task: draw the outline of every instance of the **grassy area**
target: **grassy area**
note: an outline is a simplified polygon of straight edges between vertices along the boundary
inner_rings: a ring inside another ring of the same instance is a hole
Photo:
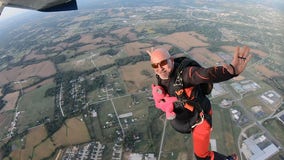
[[[159,149],[160,141],[160,136],[162,131],[163,125],[158,116],[157,117],[158,110],[152,106],[151,102],[146,99],[147,95],[145,94],[138,94],[140,95],[128,96],[113,100],[116,109],[119,115],[125,113],[134,112],[132,117],[123,118],[119,119],[124,127],[124,131],[126,135],[135,129],[135,133],[142,134],[141,140],[136,142],[135,143],[135,151],[140,152],[154,152]],[[105,101],[92,108],[96,108],[98,114],[98,118],[92,118],[89,116],[85,118],[89,129],[93,127],[93,133],[99,141],[110,144],[115,140],[117,136],[116,131],[122,131],[119,125],[111,102],[109,101]],[[133,98],[135,99],[139,99],[139,103],[134,104]],[[100,130],[102,130],[102,135],[100,135]],[[149,120],[149,116],[153,118]],[[96,133],[99,133],[98,137]],[[129,104],[131,106],[129,109]]]
[[[11,153],[10,156],[13,159],[28,159],[31,157],[33,157],[33,151],[35,146],[41,143],[44,138],[46,138],[47,134],[45,129],[44,126],[40,126],[33,128],[29,130],[28,134],[23,138],[25,141],[25,143],[23,149],[21,148],[19,148]]]
[[[109,160],[112,159],[112,155],[113,149],[114,144],[112,143],[106,143],[105,141],[104,145],[106,146],[104,152],[103,153],[103,157],[102,155],[103,159],[104,159],[108,160],[109,158]]]
[[[8,132],[8,130],[11,126],[11,121],[12,123],[15,114],[14,111],[8,111],[4,113],[0,113],[0,129],[1,127],[0,134],[0,139],[5,138]]]
[[[144,94],[137,94],[121,98],[113,100],[114,103],[117,110],[118,114],[122,114],[132,112],[134,116],[132,117],[145,119],[145,116],[147,113],[148,108],[147,107],[151,105],[152,102],[146,99],[147,95],[148,94]]]
[[[152,152],[151,148],[152,142],[147,140],[143,140],[135,142],[135,151],[139,153],[147,153]]]
[[[251,107],[256,106],[263,106],[263,103],[257,98],[255,98],[261,94],[260,92],[259,94],[255,94],[248,96],[245,97],[242,102],[243,102],[243,103],[247,109],[248,110],[250,110]]]
[[[238,42],[250,41],[251,40],[241,35],[246,32],[255,28],[236,27],[239,29],[226,25],[222,26],[222,30],[218,31],[218,24],[212,24],[205,21],[191,21],[193,17],[188,17],[184,20],[183,10],[179,11],[174,14],[170,13],[170,7],[160,9],[159,14],[145,15],[138,10],[131,12],[131,10],[112,10],[102,11],[97,15],[90,15],[94,19],[84,23],[74,23],[67,25],[68,31],[64,32],[63,36],[58,35],[54,42],[63,42],[52,46],[47,46],[43,47],[42,51],[46,50],[52,52],[47,56],[53,56],[63,50],[63,54],[67,56],[66,62],[59,64],[58,69],[63,71],[72,70],[77,70],[84,71],[95,67],[89,56],[101,53],[110,48],[118,49],[120,52],[113,56],[98,56],[93,58],[95,65],[100,66],[113,63],[115,59],[129,56],[131,51],[126,50],[127,43],[133,39],[125,41],[117,36],[112,31],[128,25],[116,25],[117,18],[130,16],[128,24],[140,24],[138,25],[132,25],[129,33],[125,33],[125,38],[129,35],[135,34],[133,40],[138,42],[141,40],[148,43],[142,47],[139,45],[130,47],[135,51],[139,49],[144,51],[153,44],[153,48],[165,44],[188,50],[188,44],[183,48],[182,41],[193,42],[194,39],[178,39],[174,42],[167,40],[159,40],[159,37],[167,37],[170,39],[175,39],[167,36],[173,32],[181,32],[187,30],[198,31],[206,36],[203,42],[208,38],[209,42],[213,39],[219,41],[219,35],[222,40],[227,39],[228,43],[238,43],[233,39],[239,39]],[[60,145],[64,146],[87,141],[94,137],[104,143],[107,143],[106,151],[107,155],[103,159],[111,159],[112,148],[114,144],[112,140],[116,137],[115,130],[121,130],[111,101],[102,102],[96,109],[99,117],[90,117],[91,113],[87,112],[83,122],[80,117],[70,119],[51,137],[41,142],[46,135],[42,130],[38,131],[38,135],[34,135],[35,130],[31,130],[25,139],[25,149],[13,153],[17,158],[22,157],[28,160],[31,155],[36,159],[40,159],[49,155]],[[131,112],[134,116],[130,118],[121,119],[125,131],[136,129],[138,133],[144,133],[142,140],[136,143],[135,151],[139,152],[158,151],[160,143],[163,126],[163,122],[159,119],[161,114],[152,106],[153,102],[147,100],[147,94],[136,94],[134,95],[112,100],[119,115]],[[19,102],[19,111],[22,111],[19,117],[18,126],[19,132],[40,123],[36,122],[47,116],[52,119],[54,110],[54,97],[44,97],[43,95],[47,88],[54,87],[54,83],[40,87],[29,93],[25,94]],[[223,153],[230,153],[236,151],[236,139],[240,131],[236,124],[231,120],[229,110],[214,106],[213,125],[214,130],[212,136],[212,138],[217,140],[217,149]],[[134,92],[145,87],[150,87],[151,80],[140,74],[140,70],[152,70],[148,61],[140,65],[136,64],[118,68],[114,67],[107,71],[101,71],[105,74],[110,74],[115,69],[119,72],[124,73],[125,79],[121,73],[116,76],[123,78],[111,78],[111,76],[107,75],[107,83],[112,84],[116,82],[114,89],[114,96],[119,95],[115,92],[115,88],[124,88],[125,91],[129,90]],[[166,135],[163,147],[162,159],[182,159],[186,155],[187,159],[191,159],[192,152],[191,135],[183,135],[176,132],[172,128],[168,123],[166,130]],[[259,105],[264,106],[256,97],[269,88],[266,83],[259,82],[262,88],[253,93],[248,93],[242,102],[249,111],[251,106]],[[265,122],[270,130],[274,130],[280,140],[284,138],[280,133],[283,133],[283,127],[275,120]],[[0,136],[5,135],[8,128],[3,128],[9,125],[14,114],[12,113],[4,118],[4,121],[0,117]],[[99,89],[88,94],[88,101],[99,101],[101,96],[105,96],[101,89]],[[18,61],[23,58],[23,55],[28,55],[34,46],[31,46],[25,49],[23,46],[20,53],[16,50],[17,55],[13,61]],[[81,41],[76,41],[73,43],[64,42],[77,33],[81,37]],[[216,16],[216,13],[211,14],[195,11],[193,14],[198,17],[207,17],[212,15]],[[202,53],[206,61],[215,62],[213,54]],[[89,30],[93,31],[88,42],[88,38],[83,38],[84,32]],[[242,75],[246,77],[256,76],[255,81],[259,81],[258,75],[246,72]],[[239,22],[243,22],[240,16],[225,18],[225,22],[230,18]],[[247,132],[248,135],[258,132],[258,128],[250,128]],[[76,18],[73,22],[84,22],[87,14],[84,13],[82,21]],[[227,29],[230,33],[240,33],[239,35],[231,36],[226,35]],[[261,44],[262,40],[251,44],[253,48]],[[104,35],[93,41],[97,33]],[[94,24],[93,30],[89,28],[84,28],[84,25],[89,26]],[[136,23],[136,20],[145,20],[145,23]],[[14,143],[17,147],[22,145],[18,141]],[[204,49],[198,45],[192,46],[200,49]],[[139,19],[131,16],[134,12]],[[225,96],[231,99],[236,98],[229,95]],[[276,57],[274,55],[272,59],[278,59],[282,56]],[[256,36],[253,36],[253,40],[260,38]],[[106,37],[113,35],[115,39]],[[268,107],[264,111],[270,113]],[[60,24],[64,28],[64,23],[53,23]],[[273,49],[278,49],[276,44]],[[100,25],[94,25],[97,21]],[[44,38],[49,36],[40,35]],[[254,71],[253,65],[250,70]],[[75,48],[77,42],[80,44]],[[113,13],[118,16],[113,17]],[[173,22],[171,17],[175,17]],[[60,22],[65,19],[60,18]],[[218,47],[218,43],[213,47]],[[109,18],[105,19],[106,14]],[[199,5],[204,6],[201,2]],[[164,112],[161,117],[164,117]]]
[[[53,118],[54,110],[54,97],[45,97],[44,95],[47,89],[54,87],[55,85],[53,82],[52,84],[48,84],[34,90],[23,95],[22,99],[19,102],[19,111],[22,113],[19,115],[19,119],[17,124],[18,130],[19,133],[30,127],[32,127],[36,125],[38,120],[39,121],[46,117]]]
[[[118,99],[114,99],[113,101],[117,110],[118,114],[122,114],[134,111],[136,109],[138,109],[134,106],[136,105],[132,105],[133,101],[131,97],[132,96],[125,96],[127,97],[123,97]]]
[[[269,158],[269,160],[282,160],[284,157],[284,150],[282,149],[281,148],[280,152]]]
[[[185,151],[187,147],[186,148],[188,142],[186,141],[188,137],[187,134],[182,134],[174,130],[170,124],[169,120],[167,123],[167,129],[166,129],[164,142],[163,151],[166,152],[173,151],[177,153],[181,151]]]
[[[58,147],[60,146],[64,146],[82,143],[90,141],[90,137],[86,126],[84,122],[82,120],[81,122],[81,117],[75,117],[70,119],[69,118],[66,122],[65,120],[65,125],[64,125],[56,132],[52,135],[52,139],[54,140],[54,145],[55,143]]]
[[[90,139],[89,134],[85,125],[80,119],[82,117],[77,117],[66,120],[65,125],[62,126],[57,132],[52,135],[52,137],[47,138],[47,134],[46,130],[44,126],[38,126],[30,130],[29,130],[28,134],[24,137],[25,141],[24,147],[21,149],[14,150],[9,156],[10,158],[15,159],[30,159],[28,158],[37,159],[42,159],[51,156],[51,155],[58,147],[72,145],[86,142],[90,141]]]
[[[273,134],[276,139],[280,141],[281,144],[284,144],[284,127],[282,123],[277,119],[268,119],[270,120],[265,120],[267,121],[263,122],[263,126],[267,128],[270,132],[271,133]]]
[[[153,150],[157,152],[160,146],[161,137],[164,124],[163,120],[165,117],[165,115],[163,113],[161,117],[160,114],[161,112],[159,110],[152,106],[153,107],[148,107],[148,115],[147,122],[145,122],[149,125],[147,131],[147,133],[150,141],[151,140],[152,140],[153,146]]]
[[[84,115],[84,120],[86,124],[86,126],[87,128],[91,138],[93,139],[94,138],[100,140],[104,139],[103,138],[101,125],[100,125],[98,117],[92,117],[89,112],[86,117]]]
[[[114,110],[112,105],[110,101],[106,101],[99,104],[96,109],[97,111],[98,118],[96,124],[99,124],[99,126],[95,127],[100,129],[94,132],[102,132],[100,133],[99,134],[101,139],[99,140],[105,140],[103,141],[109,140],[106,142],[110,142],[113,138],[116,128],[120,130],[117,118],[116,118]]]
[[[261,101],[259,96],[260,94],[257,96],[258,95],[253,95],[246,97],[243,101],[244,106],[245,106],[248,111],[252,112],[251,108],[255,106],[261,106],[263,111],[267,114],[265,115],[270,115],[275,110],[273,106],[269,106],[262,102]],[[257,97],[259,98],[256,98]]]
[[[240,129],[236,128],[235,122],[232,121],[230,114],[228,109],[224,109],[220,108],[217,106],[213,106],[213,130],[212,134],[211,139],[216,139],[217,143],[217,151],[221,153],[228,154],[229,154],[233,153],[237,151],[237,139],[240,132]]]
[[[33,158],[36,159],[40,159],[48,157],[55,151],[56,147],[53,143],[53,141],[52,143],[49,137],[48,139],[47,139],[34,148]]]
[[[260,128],[259,128],[255,125],[253,126],[248,129],[247,129],[245,133],[246,133],[247,137],[249,137],[258,133],[262,132]]]
[[[86,57],[88,59],[84,59],[84,58],[68,62],[65,62],[58,65],[60,71],[64,72],[69,71],[82,71],[89,70],[94,68],[94,66],[90,60]]]
[[[169,120],[167,123],[167,125],[162,152],[161,159],[164,160],[185,159],[189,159],[192,157],[193,153],[193,148],[191,138],[191,134],[182,134],[174,130],[170,124]],[[158,143],[160,144],[160,140]],[[158,139],[161,140],[161,138]]]
[[[91,101],[95,102],[97,101],[106,100],[107,97],[106,92],[103,92],[102,89],[97,89],[93,91],[92,91],[89,93],[88,94],[87,98]]]

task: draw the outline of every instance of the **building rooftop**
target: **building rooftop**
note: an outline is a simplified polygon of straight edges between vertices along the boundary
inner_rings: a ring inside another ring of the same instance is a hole
[[[284,115],[283,113],[280,117],[279,115],[279,119],[284,125]]]
[[[263,135],[257,136],[258,135],[253,135],[244,141],[242,145],[242,150],[244,153],[244,154],[248,160],[265,160],[272,156],[278,152],[279,152],[279,149],[270,141]]]

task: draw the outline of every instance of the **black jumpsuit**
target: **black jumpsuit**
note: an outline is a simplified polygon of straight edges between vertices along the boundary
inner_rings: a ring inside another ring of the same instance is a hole
[[[208,149],[210,140],[211,126],[212,113],[211,104],[208,98],[204,95],[200,89],[199,84],[211,82],[216,83],[228,80],[235,76],[231,74],[222,66],[213,67],[207,68],[198,67],[194,66],[190,66],[183,69],[182,77],[183,81],[183,86],[186,88],[191,88],[192,90],[191,94],[198,97],[198,101],[203,111],[205,116],[205,120],[203,122],[192,129],[194,154],[198,160],[225,160],[226,156],[216,152],[211,151]],[[191,133],[191,128],[189,122],[194,113],[183,107],[176,107],[175,105],[174,111],[176,114],[176,118],[170,122],[173,128],[182,133]],[[159,83],[165,90],[170,96],[176,96],[173,84],[175,81],[177,74],[177,69],[179,64],[175,63],[173,71],[170,75],[169,79],[165,80],[158,78]]]

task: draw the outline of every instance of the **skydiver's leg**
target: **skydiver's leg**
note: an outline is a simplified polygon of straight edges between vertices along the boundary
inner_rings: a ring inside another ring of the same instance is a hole
[[[193,141],[193,149],[197,160],[213,160],[214,158],[214,152],[210,151],[209,149],[210,139],[211,127],[207,120],[204,120],[203,123],[202,123],[194,128],[192,133]]]
[[[231,156],[226,156],[217,152],[211,151],[209,150],[210,138],[211,131],[212,129],[210,124],[206,118],[202,123],[194,128],[192,133],[193,141],[193,148],[195,156],[197,160],[236,160],[238,159],[236,155],[235,154]],[[212,111],[209,112],[210,116],[212,115]]]

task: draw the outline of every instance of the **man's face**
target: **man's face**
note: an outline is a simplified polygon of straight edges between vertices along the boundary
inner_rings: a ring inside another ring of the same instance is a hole
[[[173,59],[171,58],[170,57],[167,51],[156,49],[151,55],[151,63],[152,67],[157,75],[162,79],[168,79],[171,72],[173,68]]]

